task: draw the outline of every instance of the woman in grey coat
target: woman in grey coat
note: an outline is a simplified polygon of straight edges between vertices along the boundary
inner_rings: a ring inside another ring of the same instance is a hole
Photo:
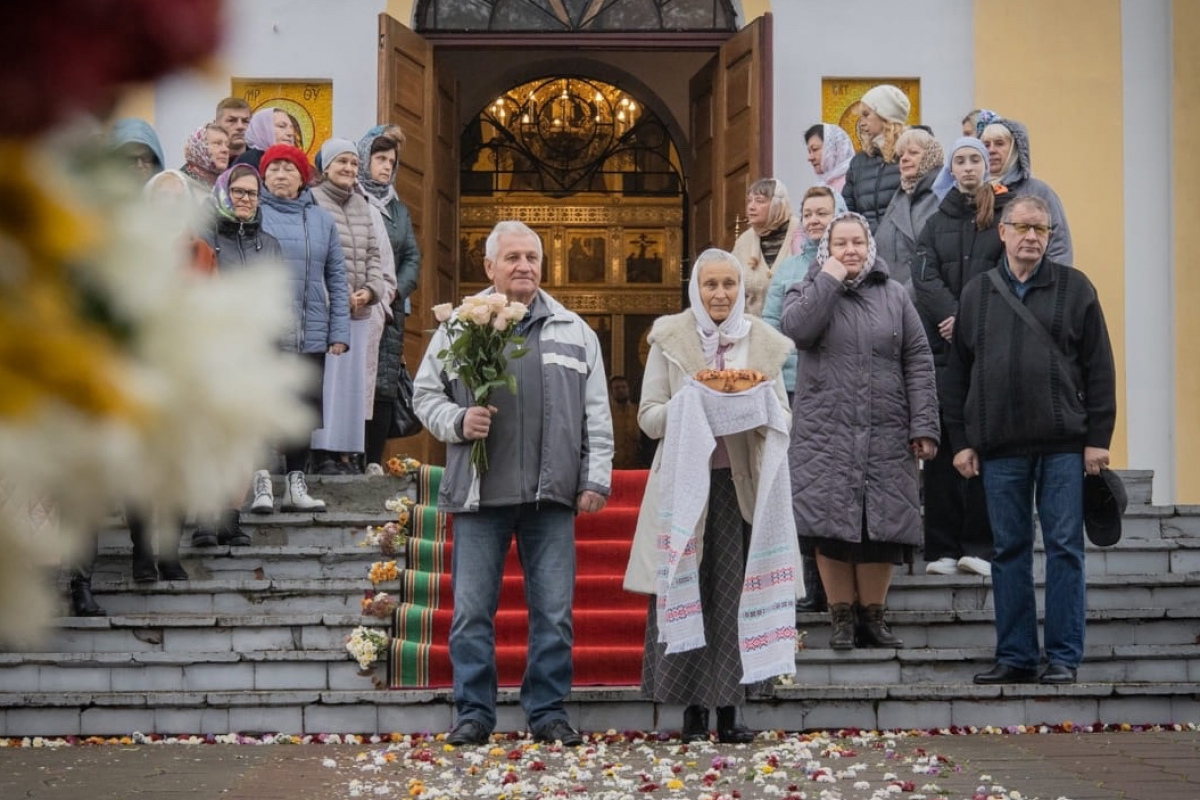
[[[795,518],[803,552],[815,555],[833,621],[830,648],[842,650],[859,646],[898,647],[903,643],[889,630],[884,612],[894,564],[911,560],[911,549],[922,541],[915,456],[927,460],[935,456],[939,437],[938,404],[931,352],[918,315],[906,289],[889,277],[887,266],[878,258],[867,220],[854,212],[839,214],[821,238],[816,261],[803,281],[787,290],[781,330],[794,341],[799,352],[790,455]]]
[[[933,185],[945,161],[944,152],[941,146],[931,134],[921,129],[913,128],[904,132],[896,142],[896,151],[899,156],[900,188],[893,196],[875,234],[879,257],[890,266],[890,277],[910,288],[912,284],[910,263],[916,251],[917,241],[927,221],[938,209],[939,199],[933,190]]]

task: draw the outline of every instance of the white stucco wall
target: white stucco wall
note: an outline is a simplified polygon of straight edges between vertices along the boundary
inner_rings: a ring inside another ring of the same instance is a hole
[[[225,39],[212,74],[188,73],[161,82],[156,93],[155,121],[170,167],[182,163],[183,142],[193,129],[212,119],[217,101],[230,94],[230,77],[332,80],[333,84],[333,134],[355,140],[376,122],[377,90],[377,16],[386,8],[387,0],[232,0],[226,3],[227,24]]]
[[[961,134],[960,119],[974,107],[973,3],[962,0],[906,0],[902,4],[875,0],[777,0],[770,5],[774,20],[774,175],[784,181],[793,195],[815,182],[815,175],[805,160],[803,131],[821,120],[821,77],[861,77],[888,76],[921,78],[921,123],[932,126],[938,139],[947,147]]]
[[[1124,142],[1125,274],[1126,354],[1126,411],[1129,466],[1154,470],[1153,499],[1156,504],[1172,504],[1176,496],[1174,429],[1175,418],[1173,285],[1172,174],[1172,55],[1171,10],[1168,0],[1122,0],[1122,65],[1124,76],[1123,109],[1126,134]],[[1156,120],[1158,124],[1146,125],[1147,120]]]

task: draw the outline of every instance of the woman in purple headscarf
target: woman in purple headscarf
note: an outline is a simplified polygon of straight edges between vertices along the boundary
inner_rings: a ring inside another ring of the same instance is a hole
[[[237,159],[235,163],[246,163],[258,169],[264,152],[274,144],[287,144],[295,146],[295,131],[288,113],[281,109],[270,107],[261,109],[254,113],[245,134],[246,149]]]

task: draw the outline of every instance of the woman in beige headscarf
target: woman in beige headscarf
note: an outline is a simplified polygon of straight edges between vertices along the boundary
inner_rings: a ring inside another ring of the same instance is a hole
[[[775,266],[793,255],[791,244],[799,228],[799,221],[792,211],[786,188],[782,182],[772,178],[764,178],[754,182],[748,190],[746,216],[750,227],[738,237],[732,252],[743,266],[746,301],[745,312],[756,317],[761,317],[771,276]]]

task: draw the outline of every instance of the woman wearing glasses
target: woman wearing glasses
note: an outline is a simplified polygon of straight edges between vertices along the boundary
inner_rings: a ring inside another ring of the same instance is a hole
[[[987,125],[980,137],[988,152],[989,180],[994,184],[1002,185],[1015,196],[1034,195],[1044,201],[1050,209],[1050,222],[1052,229],[1046,255],[1058,264],[1073,265],[1073,252],[1071,236],[1062,202],[1054,190],[1048,184],[1032,176],[1029,136],[1027,128],[1023,124],[1010,119],[999,118]]]
[[[258,172],[248,164],[236,164],[216,177],[212,192],[212,219],[201,233],[201,238],[215,253],[217,272],[233,272],[266,260],[282,264],[283,258],[279,240],[263,230],[260,204],[262,185]],[[240,526],[239,508],[241,500],[240,494],[230,507],[224,510],[216,521],[200,521],[192,536],[193,546],[201,547],[222,545],[243,546],[251,544],[251,538]]]

